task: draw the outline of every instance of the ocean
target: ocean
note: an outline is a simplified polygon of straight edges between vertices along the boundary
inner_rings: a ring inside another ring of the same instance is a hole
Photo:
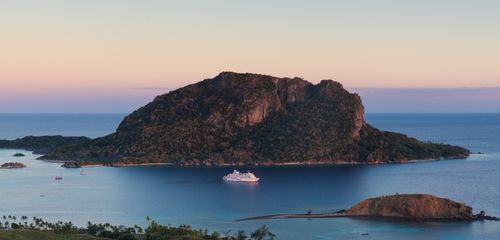
[[[343,218],[333,219],[298,219],[262,220],[239,222],[234,220],[254,216],[279,213],[305,213],[310,209],[314,212],[330,211],[344,209],[368,197],[400,193],[429,193],[467,203],[476,211],[485,210],[489,215],[500,216],[500,114],[367,114],[367,121],[374,126],[383,130],[401,132],[423,140],[461,145],[481,154],[473,154],[468,159],[456,160],[430,161],[415,163],[366,166],[276,167],[238,168],[243,171],[250,170],[262,179],[258,184],[231,184],[222,182],[222,176],[234,170],[229,168],[126,167],[122,168],[100,167],[85,167],[86,175],[80,175],[80,169],[61,169],[60,164],[34,160],[37,156],[29,152],[9,149],[0,150],[0,163],[11,161],[21,161],[29,166],[24,169],[0,170],[0,215],[35,216],[50,220],[70,220],[79,225],[85,225],[87,221],[129,225],[145,225],[148,216],[163,224],[189,224],[197,228],[205,228],[222,232],[241,230],[251,231],[264,224],[281,239],[465,239],[500,239],[500,222],[448,223],[429,223],[382,221]],[[0,139],[13,139],[27,135],[62,135],[98,137],[113,132],[125,115],[121,114],[0,114]],[[12,158],[17,151],[27,154],[25,158]],[[54,176],[62,176],[63,180],[55,181]]]

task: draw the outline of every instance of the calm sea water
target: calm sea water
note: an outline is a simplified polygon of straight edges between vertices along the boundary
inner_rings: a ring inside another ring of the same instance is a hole
[[[23,151],[28,157],[18,159],[10,156],[17,150],[0,150],[0,163],[11,161],[22,161],[28,165],[26,169],[0,170],[0,215],[10,214],[36,216],[54,220],[59,219],[72,221],[84,225],[87,220],[129,225],[146,224],[145,217],[149,216],[162,223],[180,224],[185,223],[198,227],[221,231],[244,229],[249,231],[265,224],[281,239],[500,239],[500,222],[450,223],[403,223],[353,219],[311,219],[265,220],[242,222],[234,222],[239,218],[278,213],[303,213],[310,209],[316,212],[336,210],[346,208],[367,197],[397,193],[429,193],[469,203],[476,211],[485,209],[489,215],[500,216],[500,114],[367,114],[367,121],[380,129],[402,132],[421,139],[462,145],[482,155],[473,155],[465,160],[455,160],[370,166],[251,168],[262,180],[257,184],[230,184],[222,182],[221,177],[233,169],[214,169],[157,167],[132,167],[124,168],[92,167],[84,168],[88,175],[80,176],[80,169],[65,169],[56,164],[35,160],[36,156]],[[29,135],[51,134],[101,136],[113,131],[124,115],[0,115],[0,138],[13,138]],[[63,176],[63,181],[54,181],[54,176]]]
[[[105,135],[114,131],[125,116],[125,114],[4,114],[0,113],[0,139],[15,139],[30,135],[38,136],[45,135],[85,136],[93,138]]]

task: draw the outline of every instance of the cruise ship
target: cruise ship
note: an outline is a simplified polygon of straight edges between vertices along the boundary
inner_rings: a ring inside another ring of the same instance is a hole
[[[225,181],[232,182],[257,182],[260,180],[254,174],[250,172],[244,173],[240,173],[239,171],[235,170],[231,173],[223,177],[224,182]]]

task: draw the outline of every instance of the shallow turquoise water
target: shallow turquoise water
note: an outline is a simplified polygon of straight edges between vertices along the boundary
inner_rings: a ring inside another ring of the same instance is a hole
[[[453,223],[403,223],[350,219],[299,219],[235,222],[236,219],[264,214],[300,212],[306,212],[309,208],[316,212],[343,209],[367,197],[397,193],[426,192],[468,203],[478,211],[484,209],[488,214],[500,216],[500,115],[418,114],[371,114],[366,117],[369,122],[382,129],[403,132],[422,139],[457,144],[485,153],[481,155],[473,155],[465,160],[456,160],[369,166],[252,168],[261,179],[259,184],[229,184],[222,182],[221,177],[233,169],[213,169],[158,167],[135,167],[123,168],[89,167],[84,169],[88,175],[82,176],[79,169],[64,169],[57,164],[34,160],[35,156],[27,152],[28,156],[24,158],[11,157],[17,150],[0,150],[0,163],[16,160],[25,162],[29,168],[16,170],[0,170],[0,215],[9,214],[36,216],[52,219],[62,219],[84,224],[87,220],[104,221],[129,225],[145,223],[144,216],[150,216],[160,222],[176,224],[187,223],[199,227],[222,231],[242,229],[250,230],[265,224],[282,239],[500,239],[500,222]],[[105,123],[110,127],[98,126],[105,119],[95,115],[90,121],[95,137],[113,131],[110,122]],[[24,132],[39,132],[44,130],[25,127]],[[0,135],[15,136],[6,127]],[[68,132],[86,132],[85,126],[76,130],[67,129]],[[59,182],[54,180],[54,176],[62,176],[63,180]],[[44,118],[58,118],[55,114]],[[3,121],[0,114],[0,130]],[[113,121],[123,116],[116,115]]]

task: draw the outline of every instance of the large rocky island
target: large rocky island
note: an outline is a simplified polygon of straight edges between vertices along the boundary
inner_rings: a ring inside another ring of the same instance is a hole
[[[401,134],[381,131],[365,122],[363,105],[359,96],[344,89],[340,83],[330,80],[324,80],[315,85],[300,78],[279,78],[265,75],[224,72],[214,78],[205,80],[179,89],[157,97],[152,102],[128,115],[121,123],[114,134],[92,140],[80,139],[69,144],[62,144],[45,152],[43,159],[77,161],[83,164],[98,163],[111,164],[166,163],[187,166],[313,164],[370,164],[404,162],[412,160],[463,158],[469,156],[469,151],[461,147],[419,141]]]

